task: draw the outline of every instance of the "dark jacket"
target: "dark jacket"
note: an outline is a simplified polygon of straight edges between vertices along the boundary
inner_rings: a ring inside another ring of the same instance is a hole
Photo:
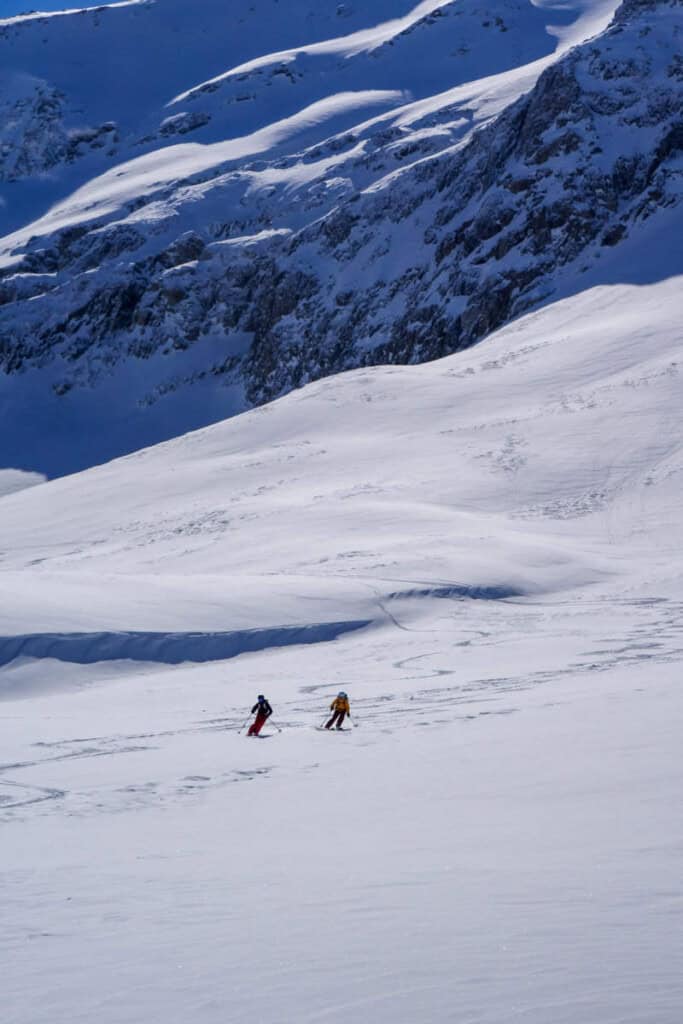
[[[252,714],[259,713],[266,718],[273,714],[273,710],[267,699],[261,702],[257,701],[257,703],[252,707],[251,712]]]

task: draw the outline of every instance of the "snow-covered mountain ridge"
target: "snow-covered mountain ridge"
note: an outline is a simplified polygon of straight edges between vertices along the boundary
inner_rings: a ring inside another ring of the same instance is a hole
[[[159,74],[149,76],[130,40],[118,116],[113,118],[105,100],[118,92],[111,80],[67,119],[64,99],[34,91],[18,70],[9,74],[20,94],[12,109],[26,147],[9,147],[4,166],[7,225],[16,229],[3,239],[0,322],[4,422],[3,463],[57,472],[98,461],[267,400],[320,376],[372,362],[416,362],[467,346],[535,304],[600,281],[638,280],[661,273],[636,255],[658,237],[670,248],[664,271],[680,270],[680,4],[625,3],[611,28],[584,44],[585,36],[605,28],[613,8],[601,3],[566,12],[513,0],[501,5],[425,2],[411,10],[387,1],[363,8],[332,4],[285,6],[270,0],[246,8],[225,54],[212,45],[211,25],[223,5],[204,5],[205,21],[188,26],[180,0],[160,2],[7,24],[0,43],[19,67],[35,59],[35,37],[44,34],[48,64],[73,31],[95,67],[100,47],[154,29],[162,54],[183,35],[182,85],[175,64],[159,60]],[[66,72],[47,66],[64,98],[84,77],[83,65]],[[39,195],[55,204],[30,225],[17,220]],[[35,173],[41,167],[48,175],[37,187]]]

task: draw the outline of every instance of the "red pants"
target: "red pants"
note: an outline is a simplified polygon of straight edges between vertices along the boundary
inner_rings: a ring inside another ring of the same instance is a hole
[[[326,723],[325,728],[330,729],[336,723],[337,727],[340,729],[347,713],[343,711],[336,711],[330,720]]]
[[[249,729],[247,735],[250,736],[258,735],[264,724],[268,716],[259,712]]]

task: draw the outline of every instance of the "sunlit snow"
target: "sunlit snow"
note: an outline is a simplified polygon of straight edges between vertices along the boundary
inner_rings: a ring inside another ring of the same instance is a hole
[[[245,1022],[439,1021],[676,1024],[683,994],[675,953],[680,929],[681,643],[681,278],[654,285],[599,287],[521,319],[473,350],[423,367],[365,369],[319,382],[262,409],[99,468],[0,498],[3,580],[0,633],[33,638],[26,654],[0,668],[2,763],[4,1012],[11,1024]],[[232,659],[174,665],[164,634],[192,654],[214,635],[231,635],[246,653]],[[316,730],[339,687],[351,697],[351,731],[335,736]],[[266,692],[276,712],[261,741],[239,732],[258,692]],[[285,631],[326,625],[313,644]]]

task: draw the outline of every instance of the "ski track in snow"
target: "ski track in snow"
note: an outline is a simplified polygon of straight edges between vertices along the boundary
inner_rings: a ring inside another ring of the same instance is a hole
[[[353,743],[361,749],[389,737],[392,748],[400,741],[401,731],[467,724],[492,716],[511,715],[522,710],[518,698],[527,691],[544,688],[552,705],[552,685],[598,673],[610,673],[628,666],[678,665],[683,659],[683,603],[660,598],[625,598],[619,603],[610,597],[609,604],[617,606],[622,633],[605,636],[593,635],[586,650],[579,649],[566,665],[501,676],[483,676],[458,683],[459,666],[443,667],[448,658],[443,652],[430,650],[396,659],[389,670],[396,690],[353,699]],[[180,728],[110,735],[32,741],[40,756],[0,765],[0,786],[25,789],[25,796],[11,791],[0,796],[0,814],[7,821],[24,819],[26,810],[64,814],[105,813],[199,795],[208,788],[269,776],[278,766],[235,768],[210,776],[189,769],[182,777],[160,783],[141,778],[113,791],[71,791],[51,784],[50,767],[68,762],[146,753],[153,766],[157,751],[162,762],[174,763],[173,747],[180,737],[231,733],[244,738],[244,707],[236,706],[228,710],[204,709],[203,716]],[[472,638],[458,642],[457,647],[504,648],[529,629],[529,617],[537,622],[560,617],[567,606],[560,602],[548,607],[507,605],[504,614],[496,616],[495,631],[477,630]],[[293,736],[307,735],[321,714],[329,684],[300,685],[297,697],[277,704],[277,726]],[[605,618],[604,607],[582,607],[582,617]],[[41,782],[23,782],[16,777],[27,771]],[[303,762],[297,770],[310,772],[311,766]],[[433,635],[444,635],[441,622]],[[397,751],[386,750],[387,756],[397,757]],[[416,642],[433,646],[427,638]]]
[[[49,1004],[52,1020],[155,1018],[144,994],[152,985],[155,1003],[174,1023],[193,1012],[211,1024],[257,1017],[270,1024],[293,1020],[346,1021],[349,1012],[381,1021],[450,1020],[450,1007],[479,1006],[486,1024],[503,1024],[512,1005],[535,1024],[546,1022],[563,990],[561,1024],[581,1024],[587,1004],[617,1008],[628,1024],[645,1024],[657,985],[658,1024],[675,1024],[681,984],[658,959],[662,939],[677,922],[676,867],[666,852],[678,834],[663,774],[678,741],[681,703],[670,703],[683,654],[683,603],[660,596],[583,596],[572,600],[483,602],[430,598],[430,612],[409,632],[390,626],[323,645],[253,653],[230,663],[123,672],[98,684],[98,666],[82,666],[92,676],[80,690],[0,704],[0,729],[13,756],[0,763],[0,817],[5,842],[11,943],[27,942],[33,961],[16,961],[6,991],[12,1024],[48,1020],[35,1006],[25,1015],[25,979],[51,992],[45,970],[59,972],[63,992]],[[263,742],[244,736],[244,715],[258,684],[272,698],[276,711]],[[339,685],[351,692],[353,724],[343,738],[317,730]],[[239,981],[258,952],[272,963],[277,1000],[264,1003]],[[148,951],[160,943],[189,966],[180,977]],[[106,978],[113,955],[119,978],[116,1005],[108,1004]],[[36,859],[26,845],[52,835],[59,848]],[[326,973],[342,954],[346,964],[341,989]],[[631,979],[629,1007],[621,1007],[620,984],[625,970]],[[608,940],[612,954],[593,975],[591,965]],[[458,969],[438,952],[456,946]],[[263,922],[256,894],[268,897]],[[79,965],[84,955],[90,967],[85,981]],[[169,986],[174,1006],[156,987]],[[40,978],[32,971],[40,952]]]

